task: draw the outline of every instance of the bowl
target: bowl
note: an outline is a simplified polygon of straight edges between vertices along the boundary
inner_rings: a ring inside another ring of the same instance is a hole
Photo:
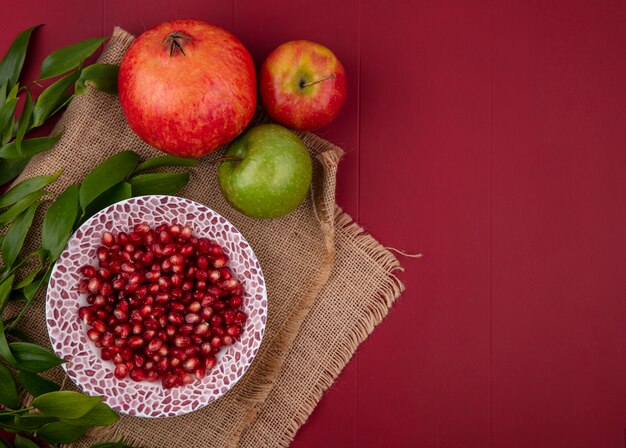
[[[51,344],[57,355],[68,361],[63,367],[72,381],[88,395],[99,396],[113,409],[121,413],[144,417],[162,417],[182,415],[200,409],[221,397],[236,384],[250,366],[260,346],[267,320],[267,300],[265,283],[260,265],[250,245],[236,228],[221,215],[201,204],[187,199],[171,196],[153,195],[133,198],[113,204],[88,219],[73,235],[53,268],[47,292],[46,307],[46,320]],[[114,366],[113,361],[104,361],[100,356],[100,350],[87,336],[88,327],[78,317],[78,308],[87,304],[87,294],[79,294],[77,287],[82,277],[79,269],[86,264],[97,266],[96,250],[101,244],[101,235],[106,230],[114,233],[131,231],[135,224],[146,223],[153,228],[161,224],[174,222],[192,227],[195,236],[208,238],[221,246],[230,259],[228,266],[245,288],[242,306],[248,317],[240,337],[235,343],[220,351],[217,357],[217,365],[202,378],[184,386],[164,390],[160,382],[136,382],[127,377],[119,381],[113,374]]]

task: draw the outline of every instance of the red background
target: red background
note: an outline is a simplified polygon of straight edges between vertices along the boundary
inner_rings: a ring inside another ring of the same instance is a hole
[[[23,0],[3,3],[0,54],[20,30],[38,23],[47,24],[34,34],[33,73],[49,51],[85,38],[110,34],[116,24],[135,34],[162,21],[177,18],[199,18],[222,26],[238,35],[259,63],[280,42],[303,38],[318,41],[332,48],[348,69],[350,91],[345,109],[333,124],[318,133],[347,150],[339,175],[337,201],[383,244],[425,253],[421,260],[404,259],[406,291],[383,324],[365,342],[297,436],[294,447],[368,447],[389,446],[450,447],[623,447],[626,424],[626,101],[626,3],[622,0],[404,1],[256,0],[221,1]]]

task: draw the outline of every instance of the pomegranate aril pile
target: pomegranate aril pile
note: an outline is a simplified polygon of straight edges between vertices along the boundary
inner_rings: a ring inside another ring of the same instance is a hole
[[[135,381],[161,381],[164,389],[185,385],[202,378],[216,365],[216,355],[222,349],[232,344],[240,337],[247,315],[241,310],[243,287],[227,266],[228,260],[221,247],[208,239],[195,237],[190,227],[176,224],[159,226],[153,229],[148,224],[137,224],[131,233],[120,232],[116,236],[106,231],[102,236],[102,246],[95,251],[99,266],[86,265],[81,268],[82,279],[78,286],[78,292],[87,294],[88,305],[79,309],[79,319],[89,326],[86,336],[101,349],[101,358],[115,362],[114,374],[119,380],[128,377]]]

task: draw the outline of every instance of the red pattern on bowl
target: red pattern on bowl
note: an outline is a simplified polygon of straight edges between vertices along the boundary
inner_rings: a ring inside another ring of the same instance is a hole
[[[75,232],[53,269],[48,288],[46,304],[46,318],[50,340],[56,355],[71,362],[62,365],[69,376],[87,395],[102,395],[106,403],[118,412],[141,417],[161,417],[182,415],[203,407],[219,398],[235,385],[250,366],[260,346],[267,320],[267,300],[265,284],[260,265],[250,246],[238,230],[221,215],[198,203],[183,198],[156,195],[138,197],[116,203],[94,215]],[[242,335],[236,343],[219,353],[217,366],[203,378],[188,385],[167,390],[162,387],[160,382],[136,382],[128,378],[120,381],[113,376],[114,363],[101,359],[98,348],[86,336],[87,326],[78,319],[78,308],[86,304],[86,295],[77,293],[77,286],[81,277],[79,269],[86,264],[97,264],[95,253],[103,231],[128,232],[140,221],[154,227],[160,224],[176,222],[193,228],[195,234],[216,241],[230,258],[229,267],[245,287],[242,308],[248,316]]]

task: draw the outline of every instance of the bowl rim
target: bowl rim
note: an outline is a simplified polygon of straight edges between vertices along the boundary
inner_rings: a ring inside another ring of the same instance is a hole
[[[262,289],[261,294],[266,306],[262,306],[263,314],[265,318],[260,329],[260,337],[254,340],[254,354],[249,362],[245,362],[245,358],[241,356],[238,362],[243,362],[244,368],[239,376],[230,381],[225,391],[220,391],[214,398],[199,402],[193,409],[183,412],[166,415],[153,415],[154,413],[137,412],[132,414],[118,406],[110,406],[117,412],[135,417],[154,418],[161,418],[185,415],[203,408],[227,394],[246,374],[255,360],[264,338],[269,316],[269,305],[267,299],[267,286],[261,265],[250,243],[235,225],[217,211],[197,201],[179,196],[157,194],[159,195],[146,195],[136,196],[114,203],[95,213],[76,229],[69,238],[64,249],[55,262],[51,272],[46,290],[45,307],[46,326],[50,343],[55,354],[61,358],[62,354],[56,350],[55,345],[57,338],[52,336],[50,320],[55,318],[50,314],[55,310],[51,306],[51,300],[50,295],[53,288],[51,280],[55,277],[58,271],[59,262],[70,254],[69,246],[71,241],[77,239],[77,233],[101,216],[111,213],[116,205],[133,202],[140,198],[160,199],[165,198],[177,202],[184,202],[202,208],[219,219],[223,219],[231,228],[230,233],[238,234],[242,242],[246,244],[258,266],[258,272],[256,276]],[[66,374],[81,391],[89,396],[92,390],[85,390],[85,385],[76,381],[71,374],[71,361],[60,365]],[[180,390],[184,387],[192,386],[195,382],[189,385],[168,390],[161,387],[160,381],[153,383],[141,382],[155,386],[160,390],[168,391]],[[101,360],[98,350],[91,341],[87,340],[88,346],[102,362],[109,362]],[[70,288],[69,287],[56,287],[62,290]],[[104,396],[102,401],[107,402],[108,397]],[[85,324],[80,322],[81,327],[85,330]],[[193,232],[199,232],[195,228]],[[209,378],[208,373],[205,379]],[[235,343],[230,347],[235,347]]]

